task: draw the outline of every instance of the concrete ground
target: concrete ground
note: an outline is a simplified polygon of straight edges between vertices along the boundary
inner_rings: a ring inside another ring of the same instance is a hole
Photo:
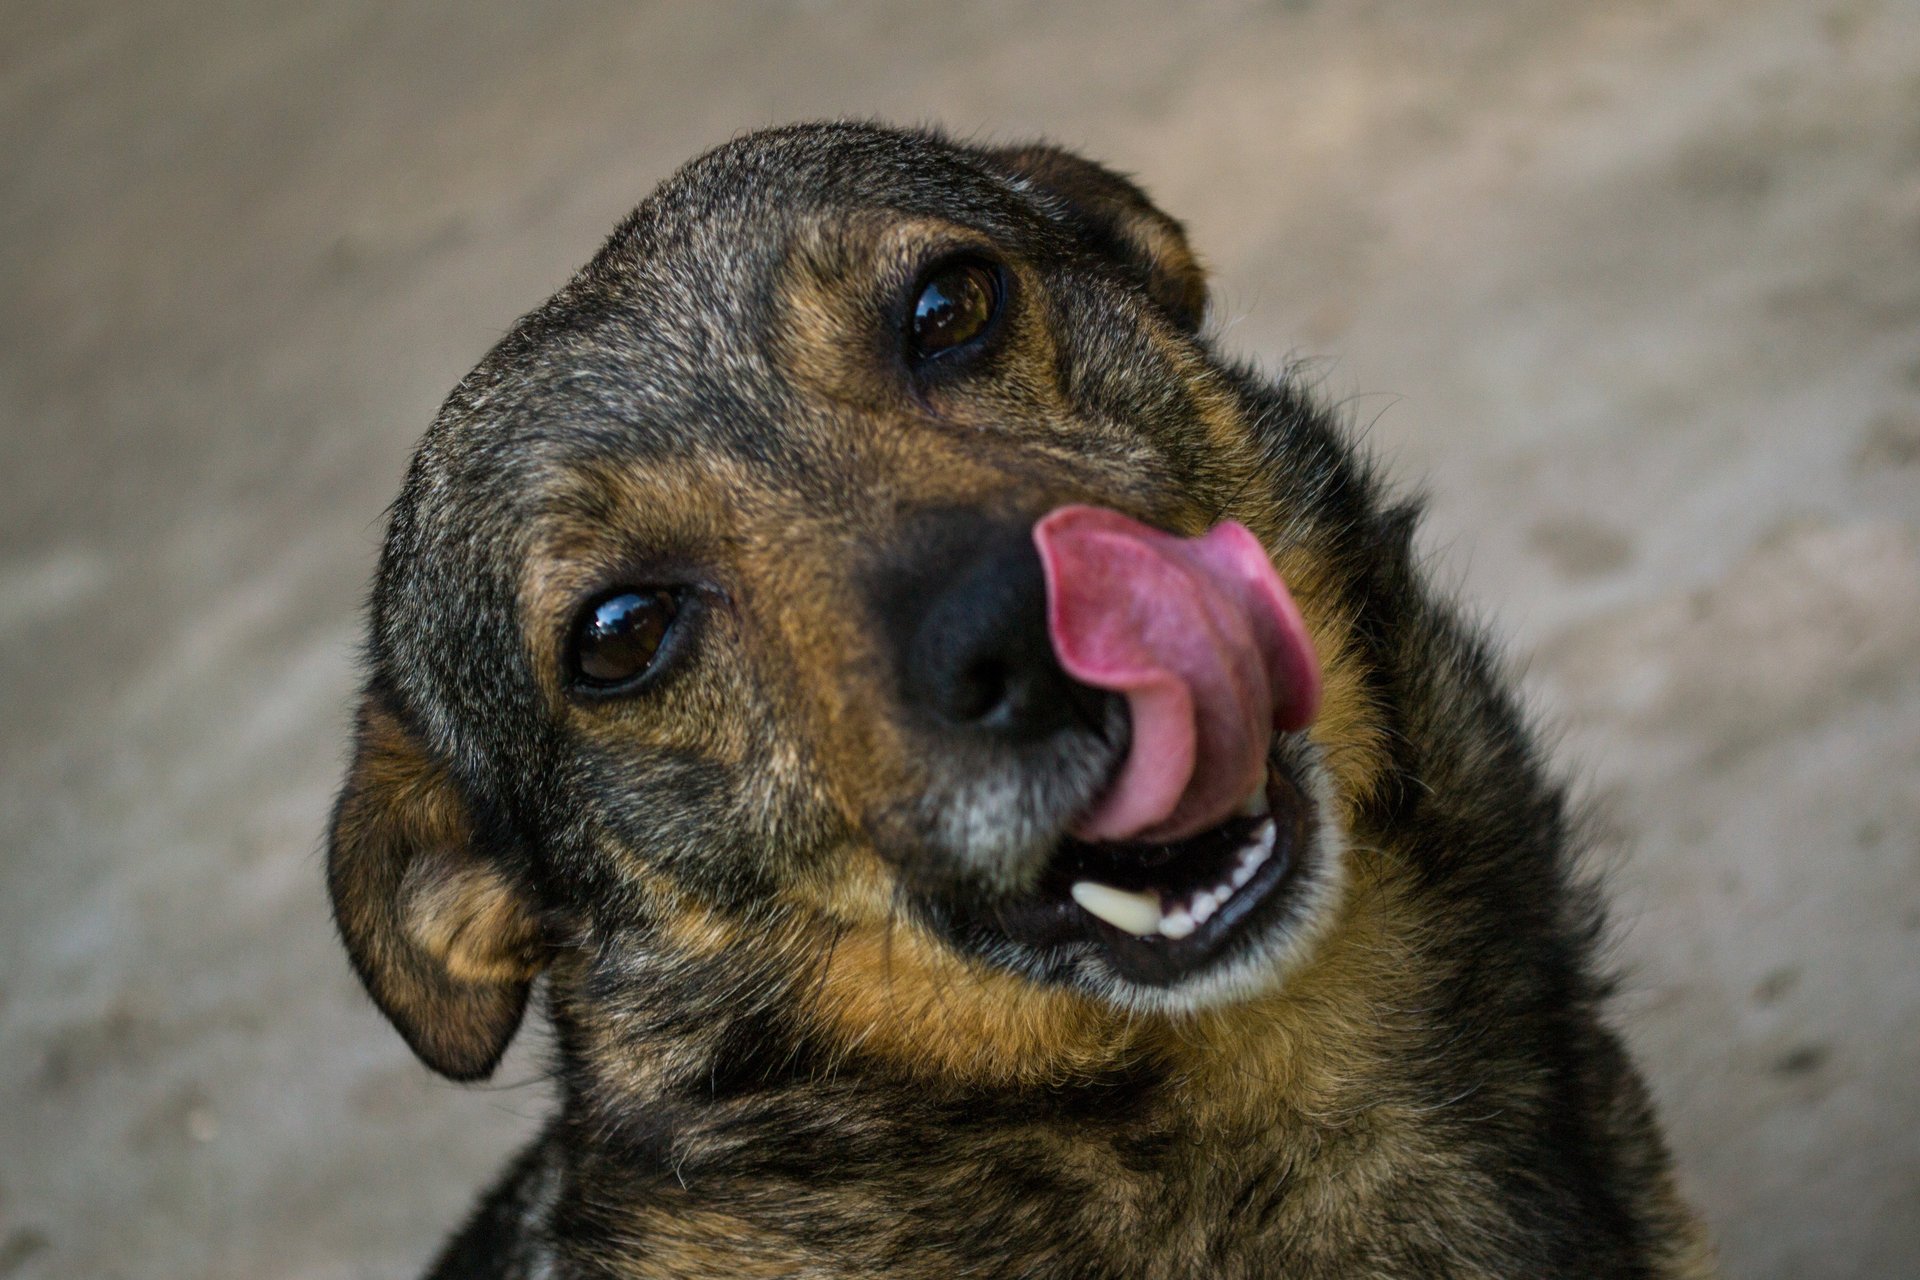
[[[407,1276],[544,1105],[524,1051],[493,1087],[464,1091],[429,1078],[361,996],[329,931],[316,845],[345,740],[359,599],[408,449],[453,381],[677,162],[753,124],[867,114],[1008,138],[1043,132],[1134,171],[1190,228],[1217,275],[1217,322],[1236,351],[1306,355],[1403,479],[1431,491],[1433,561],[1510,636],[1532,694],[1601,815],[1621,930],[1622,1020],[1650,1074],[1691,1189],[1721,1237],[1729,1276],[1846,1278],[1920,1275],[1920,6],[1895,0],[1550,0],[984,4],[562,4],[9,0],[0,47],[0,1278]]]

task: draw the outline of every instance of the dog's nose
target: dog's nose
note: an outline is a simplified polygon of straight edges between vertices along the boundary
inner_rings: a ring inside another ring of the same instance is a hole
[[[986,734],[1012,742],[1036,741],[1075,726],[1100,731],[1109,694],[1071,680],[1053,652],[1046,618],[1047,598],[1041,561],[1027,528],[975,531],[965,547],[940,556],[946,570],[933,579],[922,578],[923,606],[907,631],[903,664],[906,701],[949,729]]]

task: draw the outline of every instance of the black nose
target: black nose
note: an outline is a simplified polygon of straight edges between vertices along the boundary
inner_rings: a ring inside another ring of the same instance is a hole
[[[919,599],[893,602],[910,620],[904,630],[903,681],[906,702],[948,728],[977,732],[1020,743],[1044,738],[1076,726],[1100,731],[1105,703],[1112,695],[1074,682],[1059,665],[1047,631],[1045,582],[1039,557],[1026,527],[973,527],[934,552],[907,590]]]

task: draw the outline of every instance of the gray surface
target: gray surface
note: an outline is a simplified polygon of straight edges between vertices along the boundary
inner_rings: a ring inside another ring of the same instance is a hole
[[[316,843],[343,743],[358,599],[406,452],[444,393],[518,312],[538,302],[672,165],[741,128],[793,118],[865,113],[1011,137],[1042,131],[1136,171],[1190,227],[1218,277],[1219,318],[1236,350],[1310,355],[1404,477],[1433,491],[1433,557],[1532,659],[1527,681],[1604,816],[1628,982],[1621,1010],[1734,1276],[1888,1277],[1920,1273],[1920,120],[1920,5],[1762,1],[978,6],[418,4],[399,16],[374,3],[96,5],[10,0],[0,43],[0,1277],[400,1276],[415,1267],[543,1103],[523,1053],[497,1089],[465,1092],[429,1079],[360,997],[327,928]]]

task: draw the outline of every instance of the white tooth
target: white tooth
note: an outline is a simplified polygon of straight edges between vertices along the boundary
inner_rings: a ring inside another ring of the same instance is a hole
[[[1256,872],[1259,864],[1243,858],[1232,874],[1232,887],[1236,890],[1246,884]]]
[[[1258,865],[1266,860],[1272,852],[1276,838],[1276,829],[1273,822],[1268,821],[1261,824],[1257,834],[1257,839],[1246,848],[1254,852],[1254,865]]]
[[[1271,812],[1264,780],[1238,806],[1237,814],[1246,817],[1259,817]]]
[[[1211,892],[1202,892],[1194,897],[1189,908],[1193,919],[1197,923],[1203,923],[1212,915],[1219,905],[1218,901]]]
[[[1071,884],[1070,893],[1074,900],[1091,915],[1131,934],[1143,936],[1159,931],[1162,926],[1163,916],[1159,898],[1153,893],[1130,892],[1092,881],[1080,881]]]
[[[1162,919],[1159,930],[1166,938],[1178,940],[1191,935],[1197,926],[1196,922],[1186,909],[1180,908],[1166,914]]]

